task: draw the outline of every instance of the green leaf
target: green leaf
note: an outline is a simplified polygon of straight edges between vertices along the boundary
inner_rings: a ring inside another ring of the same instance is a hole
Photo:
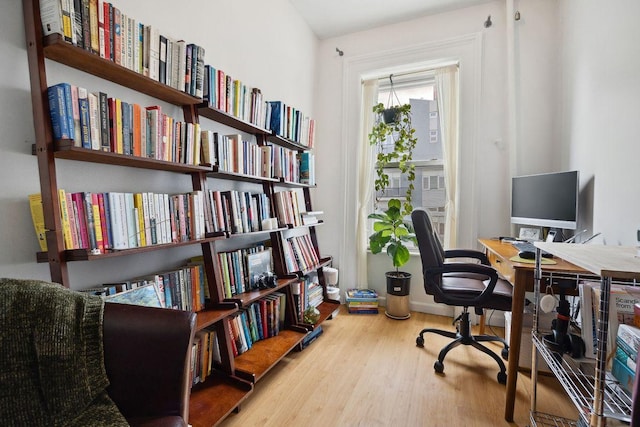
[[[390,199],[388,203],[388,207],[389,209],[393,208],[400,209],[401,205],[401,204],[400,200],[396,199]]]

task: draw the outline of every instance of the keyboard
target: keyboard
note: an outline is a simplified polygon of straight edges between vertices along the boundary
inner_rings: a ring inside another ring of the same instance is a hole
[[[523,251],[536,253],[537,248],[536,247],[533,243],[526,241],[515,241],[511,243],[513,247],[515,247],[519,252],[523,252]],[[543,251],[541,251],[542,256],[550,257],[549,256],[551,255],[547,252]]]

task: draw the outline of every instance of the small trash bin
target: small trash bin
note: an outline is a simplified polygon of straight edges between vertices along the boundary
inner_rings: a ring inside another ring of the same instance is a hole
[[[399,320],[407,319],[410,317],[409,300],[411,274],[404,272],[386,272],[387,284],[387,295],[386,300],[385,313],[388,317]]]

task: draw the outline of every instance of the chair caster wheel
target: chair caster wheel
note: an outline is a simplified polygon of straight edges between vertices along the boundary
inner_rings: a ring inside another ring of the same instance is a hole
[[[509,352],[508,348],[503,348],[501,352],[501,355],[504,360],[508,361]]]
[[[439,373],[443,373],[444,369],[444,367],[443,363],[438,360],[434,364],[434,368],[435,372]]]
[[[497,375],[497,379],[500,384],[506,384],[507,380],[507,374],[504,372],[499,372]]]
[[[422,348],[424,347],[424,338],[422,336],[418,336],[416,339],[416,346]]]

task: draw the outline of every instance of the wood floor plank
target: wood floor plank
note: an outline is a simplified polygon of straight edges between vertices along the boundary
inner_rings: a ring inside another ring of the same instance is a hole
[[[434,373],[433,365],[441,348],[449,342],[448,338],[433,334],[425,334],[425,348],[416,348],[415,339],[421,329],[427,327],[455,330],[450,318],[414,312],[408,320],[391,320],[382,313],[375,315],[349,315],[342,306],[340,315],[323,323],[323,334],[304,351],[291,353],[258,382],[239,412],[232,414],[220,425],[226,427],[267,426],[367,426],[525,426],[529,424],[530,380],[528,373],[519,373],[514,423],[504,421],[505,387],[497,382],[498,367],[494,360],[469,346],[461,346],[451,351],[445,360],[444,375]],[[538,410],[576,419],[578,413],[553,376],[540,376],[538,391]],[[488,344],[500,354],[500,346]],[[502,334],[504,330],[497,328],[496,332]]]

